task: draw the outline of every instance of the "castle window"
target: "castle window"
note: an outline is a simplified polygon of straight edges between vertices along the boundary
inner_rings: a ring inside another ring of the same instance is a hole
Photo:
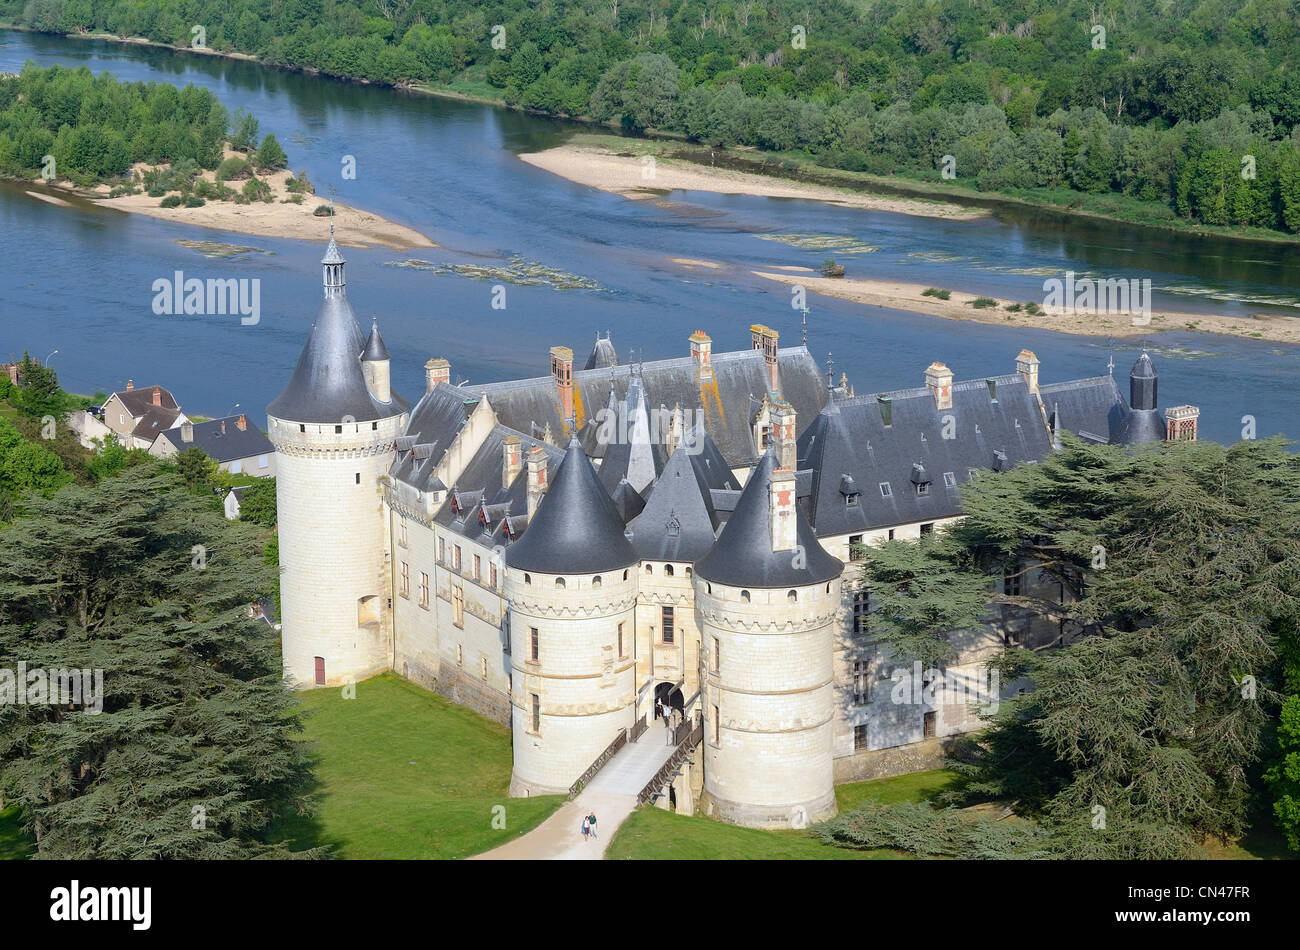
[[[860,751],[868,749],[868,724],[854,725],[854,751]]]
[[[445,554],[445,539],[439,536],[438,541],[438,563],[445,563],[446,559]]]
[[[404,516],[400,522],[400,542],[401,546],[406,547],[408,546],[408,524],[406,519]]]
[[[882,497],[889,498],[892,494],[892,490],[889,482],[879,482],[879,487]]]
[[[849,546],[849,557],[851,561],[862,560],[864,556],[862,548],[863,535],[860,534],[856,535],[850,535],[848,540]]]
[[[624,581],[628,580],[629,576],[629,572],[630,571],[626,570],[623,573],[623,579]]]
[[[797,591],[790,589],[787,594],[787,601],[790,603],[796,603],[798,598]]]
[[[853,661],[852,697],[854,705],[866,705],[868,695],[867,674],[867,662],[862,660]]]
[[[453,624],[459,628],[463,628],[464,606],[464,596],[463,587],[456,584],[452,586]]]
[[[930,483],[924,482],[916,485],[916,488],[918,496],[924,496],[928,495]]]
[[[932,738],[936,736],[937,728],[937,716],[936,712],[925,712],[923,720],[923,734],[924,738]]]
[[[458,666],[463,666],[463,646],[457,643],[456,650],[456,658]]]
[[[666,645],[674,643],[675,616],[675,608],[671,606],[664,606],[661,608],[662,624],[662,643]]]
[[[492,589],[496,589],[498,584],[498,574],[497,567],[494,563],[489,565],[490,586]]]
[[[720,744],[720,714],[718,705],[712,706],[712,740],[715,745]]]
[[[360,483],[360,474],[358,471],[355,476],[355,483],[359,485]]]
[[[714,636],[713,641],[713,670],[715,673],[720,672],[720,640]]]
[[[653,574],[653,568],[651,564],[647,563],[645,569],[646,574],[651,575]]]
[[[861,589],[853,592],[852,611],[852,631],[854,635],[866,635],[869,631],[869,612],[870,608],[869,591]]]
[[[617,626],[617,643],[618,655],[620,659],[625,657],[624,642],[624,624],[620,622]]]
[[[887,539],[891,541],[895,539],[895,529],[891,528],[888,531]]]
[[[427,573],[421,571],[420,576],[420,594],[419,605],[425,609],[429,609],[429,578]]]
[[[531,586],[531,576],[527,572],[524,576],[524,584]]]
[[[404,560],[401,564],[401,582],[400,593],[402,597],[409,598],[409,563]]]
[[[532,724],[532,732],[536,733],[540,733],[540,702],[538,694],[531,694]]]
[[[557,577],[555,580],[555,588],[559,589],[563,589],[566,587],[566,583],[564,577]]]
[[[534,627],[530,629],[530,656],[532,662],[539,662],[539,629]]]
[[[749,603],[751,599],[749,590],[741,590],[741,603]]]
[[[1003,578],[1003,593],[1007,596],[1021,596],[1023,575],[1020,569],[1019,563],[1004,567]]]
[[[300,432],[305,433],[305,424],[300,424]]]
[[[489,667],[488,661],[486,657],[482,657],[480,662],[481,664],[481,676],[485,681],[488,677]]]
[[[473,557],[473,576],[476,581],[481,581],[481,559],[479,555],[475,554]]]
[[[339,425],[335,425],[335,433],[337,434],[341,434],[342,432],[342,426],[340,423]]]
[[[688,578],[692,577],[693,571],[691,567],[687,566],[685,569],[685,576]]]
[[[664,576],[669,577],[674,576],[674,568],[672,564],[665,564],[664,569]]]
[[[925,535],[932,534],[934,530],[934,522],[929,523],[922,523],[920,526],[920,534]]]
[[[600,589],[602,585],[602,579],[600,575],[593,576],[592,585],[592,589]]]
[[[453,545],[453,568],[458,571],[461,569],[461,549],[459,545]]]
[[[956,480],[954,472],[944,472],[943,477],[944,483],[947,487],[951,488],[956,486]]]

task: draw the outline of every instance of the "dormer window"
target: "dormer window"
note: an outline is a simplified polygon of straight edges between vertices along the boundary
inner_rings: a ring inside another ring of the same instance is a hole
[[[956,487],[956,482],[955,473],[951,472],[945,472],[943,475],[944,485],[950,488]]]
[[[860,492],[857,488],[852,476],[843,473],[841,480],[839,490],[844,499],[847,508],[854,508],[858,507]]]
[[[680,530],[680,522],[675,517],[671,517],[666,526],[667,537],[678,537]]]
[[[919,463],[913,463],[910,480],[915,487],[918,496],[923,496],[928,495],[931,481],[923,466]]]
[[[879,485],[879,489],[882,497],[887,498],[892,497],[892,490],[889,482],[881,482]]]

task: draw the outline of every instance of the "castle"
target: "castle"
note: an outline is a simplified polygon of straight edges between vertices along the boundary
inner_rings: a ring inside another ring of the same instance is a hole
[[[977,708],[916,693],[899,702],[899,663],[871,634],[872,599],[855,570],[863,547],[879,540],[918,538],[960,517],[960,486],[980,473],[1038,461],[1054,451],[1063,430],[1102,444],[1196,438],[1196,408],[1157,409],[1155,367],[1145,353],[1133,367],[1127,401],[1110,375],[1045,384],[1035,354],[1021,350],[1012,373],[958,383],[943,363],[931,363],[918,388],[864,396],[821,372],[805,346],[780,348],[776,331],[755,324],[749,351],[715,353],[705,332],[692,333],[682,358],[621,365],[610,337],[600,337],[581,368],[567,347],[552,347],[548,376],[471,387],[454,386],[446,359],[427,361],[425,392],[413,406],[391,389],[389,356],[376,324],[364,336],[347,301],[342,256],[332,236],[323,260],[325,296],[285,391],[268,406],[268,433],[277,453],[284,670],[298,685],[339,685],[391,670],[510,726],[513,738],[512,795],[566,793],[614,743],[643,732],[658,700],[682,711],[697,736],[695,791],[709,814],[748,826],[788,824],[793,813],[814,821],[835,813],[834,783],[936,766],[945,740],[979,725]],[[996,608],[982,627],[952,634],[959,658],[941,672],[950,681],[980,682],[987,659],[1005,643],[1050,644],[1068,633]],[[1001,582],[1006,593],[1029,592],[1034,574],[1011,565]]]

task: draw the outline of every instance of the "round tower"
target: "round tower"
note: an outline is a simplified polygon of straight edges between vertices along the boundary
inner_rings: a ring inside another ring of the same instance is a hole
[[[382,507],[382,481],[393,461],[395,441],[406,425],[409,404],[388,387],[388,355],[375,326],[368,342],[363,338],[345,294],[344,263],[331,229],[330,242],[323,259],[324,297],[294,372],[284,391],[268,406],[268,435],[276,450],[283,665],[285,674],[298,686],[344,684],[390,668],[392,656],[387,526]]]
[[[710,552],[695,564],[693,583],[705,674],[701,690],[704,721],[704,804],[711,814],[727,822],[754,827],[801,827],[835,814],[832,754],[832,637],[840,601],[841,562],[823,550],[797,506],[795,471],[781,468],[770,449],[751,475],[733,513]]]
[[[513,761],[510,795],[564,794],[623,729],[633,726],[635,693],[634,621],[637,590],[637,555],[624,534],[624,524],[577,439],[573,439],[523,536],[506,548],[505,595],[508,601],[512,667]]]

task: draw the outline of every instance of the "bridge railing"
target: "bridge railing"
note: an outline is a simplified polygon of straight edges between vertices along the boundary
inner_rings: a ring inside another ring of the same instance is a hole
[[[703,741],[703,722],[697,718],[694,722],[687,720],[677,727],[674,738],[678,740],[674,752],[656,774],[637,796],[637,805],[644,804],[652,800],[662,787],[670,783],[675,774],[690,757],[694,749]]]
[[[631,728],[629,741],[635,742],[647,731],[648,727],[647,715],[643,715]]]
[[[600,770],[628,741],[629,730],[623,728],[606,748],[581,775],[570,788],[568,796],[570,800],[574,799]]]

